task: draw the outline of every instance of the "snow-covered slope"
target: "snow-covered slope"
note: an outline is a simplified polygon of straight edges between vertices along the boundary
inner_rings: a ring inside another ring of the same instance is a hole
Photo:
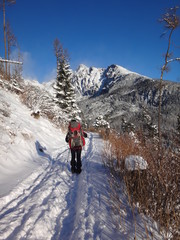
[[[42,159],[38,151],[38,146],[40,145],[47,148],[47,154],[54,149],[59,148],[64,142],[60,139],[61,131],[52,126],[49,121],[41,117],[38,119],[33,118],[29,109],[21,103],[18,96],[9,92],[0,89],[0,100],[1,98],[0,107],[0,151],[1,160],[0,163],[0,194],[1,196],[8,193],[15,185],[25,177],[26,177],[36,168],[37,168],[44,163],[44,158]]]
[[[1,100],[0,107],[0,153],[1,157],[0,166],[0,239],[21,240],[19,239],[48,240],[53,239],[72,240],[76,239],[83,240],[87,240],[91,239],[98,240],[127,239],[134,239],[136,228],[136,235],[137,239],[142,239],[146,238],[147,231],[150,237],[153,233],[153,239],[163,239],[158,234],[156,230],[156,226],[149,220],[140,215],[135,211],[133,215],[126,196],[123,191],[119,193],[123,206],[120,216],[112,212],[109,204],[110,200],[108,180],[108,173],[103,164],[101,159],[103,147],[103,140],[96,134],[88,133],[88,139],[86,139],[86,145],[82,152],[82,171],[80,175],[72,175],[70,168],[70,152],[67,145],[64,140],[65,134],[59,129],[52,126],[50,122],[43,118],[35,119],[31,116],[29,109],[22,105],[17,95],[5,91],[0,88],[0,96]]]

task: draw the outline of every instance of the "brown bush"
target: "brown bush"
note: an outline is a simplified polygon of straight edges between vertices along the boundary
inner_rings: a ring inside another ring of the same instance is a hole
[[[160,151],[157,146],[157,141],[146,139],[139,133],[134,137],[127,135],[129,134],[119,135],[112,133],[109,137],[105,144],[104,159],[105,165],[110,168],[113,179],[110,179],[110,184],[113,190],[112,192],[117,192],[113,189],[118,189],[119,184],[123,184],[118,180],[123,180],[126,192],[129,200],[130,205],[134,210],[134,206],[138,206],[138,210],[151,217],[159,223],[160,231],[164,231],[164,237],[167,233],[174,239],[178,239],[179,235],[178,228],[180,226],[179,203],[180,196],[178,187],[180,172],[180,158],[179,153],[175,153],[174,149],[178,150],[178,147],[169,149],[162,147]],[[131,171],[127,171],[124,166],[125,158],[130,155],[138,155],[143,157],[147,161],[148,165],[147,170]],[[121,204],[117,196],[116,197],[118,203]],[[117,202],[115,206],[119,206]],[[114,182],[116,178],[116,185]]]

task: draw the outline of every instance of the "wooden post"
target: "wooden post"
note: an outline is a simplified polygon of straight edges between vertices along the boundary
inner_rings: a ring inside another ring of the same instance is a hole
[[[24,64],[21,62],[12,60],[8,60],[1,58],[0,57],[0,62],[10,63],[15,64]]]
[[[17,64],[22,65],[23,63],[23,62],[11,60],[7,60],[0,57],[0,62],[1,62],[5,63],[5,67],[7,64]],[[6,73],[6,70],[5,73],[4,77],[6,80],[10,80],[10,75],[9,77]]]

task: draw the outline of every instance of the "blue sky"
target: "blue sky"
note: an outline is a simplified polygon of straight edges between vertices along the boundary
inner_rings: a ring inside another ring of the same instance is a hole
[[[160,38],[164,30],[162,25],[157,21],[167,8],[180,4],[180,0],[155,0],[151,1],[137,0],[128,0],[124,1],[118,0],[54,0],[50,1],[38,0],[16,0],[16,4],[6,8],[6,20],[10,21],[11,27],[17,39],[24,57],[24,69],[23,76],[31,79],[35,79],[41,82],[51,80],[56,74],[56,60],[54,55],[53,44],[54,39],[58,38],[69,53],[71,67],[74,71],[82,63],[90,67],[90,66],[107,68],[110,64],[116,64],[124,67],[132,71],[154,78],[160,78],[160,69],[164,61],[163,56],[167,48],[167,36]],[[170,72],[164,76],[164,79],[180,82],[180,63],[172,63]],[[173,38],[172,49],[175,57],[180,57],[180,27],[174,33]],[[3,20],[2,10],[0,13],[1,22],[0,20],[0,56],[4,57],[2,20]],[[178,12],[180,15],[180,8]]]

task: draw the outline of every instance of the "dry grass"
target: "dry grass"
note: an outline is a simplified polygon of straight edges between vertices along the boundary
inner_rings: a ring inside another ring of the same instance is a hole
[[[120,183],[123,180],[130,205],[134,210],[134,206],[138,206],[138,211],[152,217],[159,225],[159,231],[168,239],[179,239],[180,213],[179,214],[180,198],[179,187],[180,165],[180,154],[169,148],[162,147],[161,150],[158,150],[156,141],[145,139],[142,134],[137,133],[136,138],[127,134],[119,135],[111,132],[106,143],[104,154],[104,161],[106,166],[110,168],[112,177],[109,181],[114,193]],[[148,163],[148,169],[141,171],[127,171],[125,168],[125,158],[130,155],[138,155],[143,157]],[[116,201],[117,211],[120,209],[121,202],[118,197],[113,194],[113,198],[116,198],[117,202]],[[180,145],[178,145],[176,149],[177,150]]]

